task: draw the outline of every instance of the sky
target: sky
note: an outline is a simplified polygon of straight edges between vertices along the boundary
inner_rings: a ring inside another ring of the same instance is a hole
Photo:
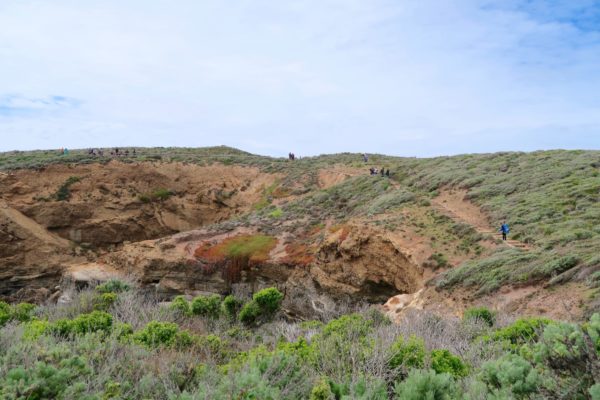
[[[295,1],[231,0],[0,0],[0,151],[37,149],[144,146],[198,146],[227,145],[263,155],[286,156],[291,151],[300,156],[349,151],[408,156],[429,156],[502,151],[528,151],[544,149],[600,149],[600,0],[395,0],[299,0]]]

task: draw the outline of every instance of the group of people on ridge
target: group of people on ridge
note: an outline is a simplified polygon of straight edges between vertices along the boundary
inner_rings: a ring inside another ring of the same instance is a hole
[[[380,173],[381,177],[387,176],[385,177],[390,177],[390,170],[388,169],[382,168],[379,170],[376,168],[372,167],[368,170],[370,171],[370,175],[379,175]]]
[[[294,159],[295,161],[295,156],[296,158],[295,154],[290,152],[288,155],[289,160],[293,161]]]

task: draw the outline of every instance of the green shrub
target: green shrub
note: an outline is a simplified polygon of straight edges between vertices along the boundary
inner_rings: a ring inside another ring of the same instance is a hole
[[[184,296],[176,296],[173,300],[169,306],[170,309],[180,313],[183,315],[191,315],[192,311],[190,310],[192,310],[189,303],[185,298]]]
[[[0,376],[0,397],[4,399],[30,399],[34,400],[78,398],[82,398],[82,392],[85,387],[83,379],[91,373],[86,364],[86,360],[81,357],[72,357],[62,360],[57,366],[43,362],[38,362],[34,365],[30,367],[19,367],[8,370],[5,376]]]
[[[312,388],[310,396],[310,400],[331,400],[335,399],[333,392],[331,390],[329,383],[327,379],[322,379]]]
[[[216,294],[208,296],[199,296],[193,299],[191,306],[192,313],[195,315],[199,315],[208,317],[213,318],[218,318],[221,304],[221,297]]]
[[[283,294],[276,288],[272,287],[261,290],[253,295],[253,299],[260,307],[262,312],[266,314],[272,314],[279,310],[280,305],[283,298]]]
[[[0,302],[0,327],[2,326],[11,319],[11,308],[9,304],[5,302],[1,301]]]
[[[468,373],[468,369],[467,367],[460,358],[454,355],[449,351],[445,349],[439,349],[435,350],[432,350],[430,357],[431,357],[431,368],[439,374],[446,373],[456,377],[465,377]]]
[[[528,317],[530,318],[522,318],[517,320],[512,324],[505,327],[494,332],[490,337],[494,340],[505,340],[514,345],[521,345],[525,343],[533,342],[537,340],[539,331],[543,329],[548,324],[552,322],[548,319],[544,318]]]
[[[70,186],[75,183],[80,181],[80,178],[75,176],[71,176],[61,185],[54,195],[54,198],[59,201],[62,201],[69,200],[71,196],[70,190]]]
[[[38,339],[42,335],[48,332],[50,329],[51,324],[47,321],[43,320],[33,320],[24,324],[23,338],[26,340],[33,341]]]
[[[495,313],[494,313],[485,307],[473,307],[468,309],[464,312],[463,319],[466,320],[471,320],[482,321],[490,327],[494,325],[495,321]]]
[[[175,342],[179,329],[178,325],[174,323],[153,321],[146,325],[143,329],[135,333],[133,336],[134,341],[149,347],[172,346]]]
[[[115,279],[113,279],[99,285],[94,289],[100,293],[118,293],[128,291],[131,289],[130,285],[122,281]]]
[[[238,317],[241,322],[247,324],[252,324],[270,319],[279,309],[284,295],[275,288],[267,288],[255,293],[252,300],[243,305],[239,313]]]
[[[395,392],[398,400],[422,400],[426,399],[439,400],[452,400],[459,399],[459,389],[451,375],[447,374],[438,374],[432,370],[427,371],[412,369],[409,373],[407,378],[403,381],[396,384],[395,388]]]
[[[412,336],[406,342],[403,337],[399,337],[392,345],[390,351],[392,356],[389,362],[390,368],[395,369],[401,367],[408,369],[419,369],[423,368],[425,359],[426,352],[423,339]]]
[[[232,295],[227,295],[223,300],[221,304],[222,313],[227,317],[234,320],[241,306],[241,302]]]
[[[541,384],[541,378],[532,365],[520,356],[513,354],[508,354],[498,360],[494,360],[486,363],[482,366],[482,371],[480,378],[487,386],[490,394],[508,391],[518,398],[524,398],[537,392],[538,388]]]
[[[263,350],[259,351],[254,351],[242,358],[243,361],[227,367],[226,376],[219,380],[217,388],[213,396],[208,398],[223,399],[305,399],[309,398],[312,388],[312,381],[307,379],[307,371],[305,366],[294,356],[279,352],[271,353]]]
[[[102,293],[98,295],[94,298],[94,302],[93,306],[94,310],[103,311],[108,311],[117,300],[117,293],[107,292],[109,293]]]
[[[348,380],[338,383],[330,381],[330,387],[335,399],[346,399],[369,400],[384,400],[388,399],[387,387],[385,382],[376,378],[365,376],[360,376],[357,378],[354,376],[352,380]]]
[[[116,323],[113,328],[113,332],[116,337],[120,339],[123,339],[133,335],[133,329],[130,323]]]
[[[334,335],[343,338],[351,338],[353,339],[367,336],[372,330],[372,321],[365,319],[361,314],[350,314],[348,315],[344,315],[327,323],[323,328],[322,334],[325,337]]]
[[[61,336],[81,335],[92,332],[100,332],[107,334],[111,332],[113,320],[111,315],[102,311],[94,311],[88,314],[82,314],[71,320],[67,319],[58,320],[51,324],[49,328],[51,332]]]
[[[283,210],[279,209],[281,208],[276,208],[276,209],[268,214],[269,216],[269,217],[277,219],[277,218],[281,218],[283,215]]]
[[[14,320],[21,322],[25,322],[32,319],[31,313],[36,307],[35,305],[28,303],[20,303],[12,306],[5,302],[0,301],[0,328],[9,321]]]
[[[243,323],[248,325],[253,324],[256,322],[261,314],[261,309],[256,301],[253,300],[246,303],[241,309],[238,316],[239,320]]]

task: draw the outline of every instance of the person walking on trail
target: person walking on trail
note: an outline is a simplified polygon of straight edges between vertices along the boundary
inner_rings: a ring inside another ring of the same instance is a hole
[[[384,177],[385,171],[384,167],[383,169],[382,167],[380,171],[381,177]]]
[[[500,231],[502,234],[502,240],[505,241],[507,240],[507,235],[510,231],[510,229],[505,220],[500,227]]]
[[[391,170],[387,169],[385,174],[387,178],[388,177],[389,179],[390,175],[390,171]]]

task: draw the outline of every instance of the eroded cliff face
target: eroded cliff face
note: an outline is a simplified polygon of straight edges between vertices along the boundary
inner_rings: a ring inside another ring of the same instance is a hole
[[[248,212],[263,200],[268,188],[279,179],[279,175],[260,173],[258,169],[234,166],[202,166],[176,163],[138,163],[128,164],[112,161],[105,165],[54,165],[41,170],[23,170],[0,174],[0,296],[9,299],[42,301],[53,295],[57,285],[65,277],[82,283],[122,275],[134,276],[142,285],[168,298],[178,294],[229,293],[234,289],[251,292],[267,286],[277,286],[286,294],[283,306],[288,315],[309,318],[320,312],[327,312],[336,302],[381,304],[398,293],[413,293],[422,286],[423,269],[402,245],[384,231],[358,222],[333,229],[330,222],[312,233],[291,221],[283,224],[275,220],[261,228],[242,223],[214,224]],[[228,246],[241,238],[251,241],[258,237],[269,246],[244,255],[229,254]]]
[[[12,300],[28,299],[41,300],[50,295],[61,279],[65,263],[76,258],[69,242],[49,232],[42,226],[0,200],[0,297]]]
[[[294,254],[287,254],[295,248],[283,245],[291,238],[284,236],[274,237],[277,243],[265,259],[255,261],[251,258],[241,260],[225,256],[221,259],[197,257],[197,248],[215,247],[224,242],[239,237],[251,237],[258,233],[247,229],[239,229],[220,233],[198,230],[176,235],[170,238],[125,245],[122,250],[108,255],[104,261],[122,273],[135,275],[143,284],[152,286],[165,295],[186,294],[195,295],[199,293],[210,292],[224,294],[229,293],[234,285],[247,285],[250,292],[268,286],[277,286],[286,294],[283,306],[290,315],[307,317],[331,308],[335,302],[344,301],[350,303],[383,303],[390,297],[399,293],[412,293],[422,285],[423,270],[418,264],[383,232],[372,228],[349,226],[342,232],[331,233],[313,249],[314,257],[312,263],[295,262]]]
[[[112,161],[105,165],[54,165],[41,170],[23,170],[0,174],[0,198],[50,231],[64,238],[87,247],[100,248],[120,244],[125,241],[141,241],[165,236],[225,220],[249,210],[260,198],[265,188],[277,179],[276,175],[260,173],[257,169],[233,166],[202,166],[178,163],[134,163],[128,164]]]

